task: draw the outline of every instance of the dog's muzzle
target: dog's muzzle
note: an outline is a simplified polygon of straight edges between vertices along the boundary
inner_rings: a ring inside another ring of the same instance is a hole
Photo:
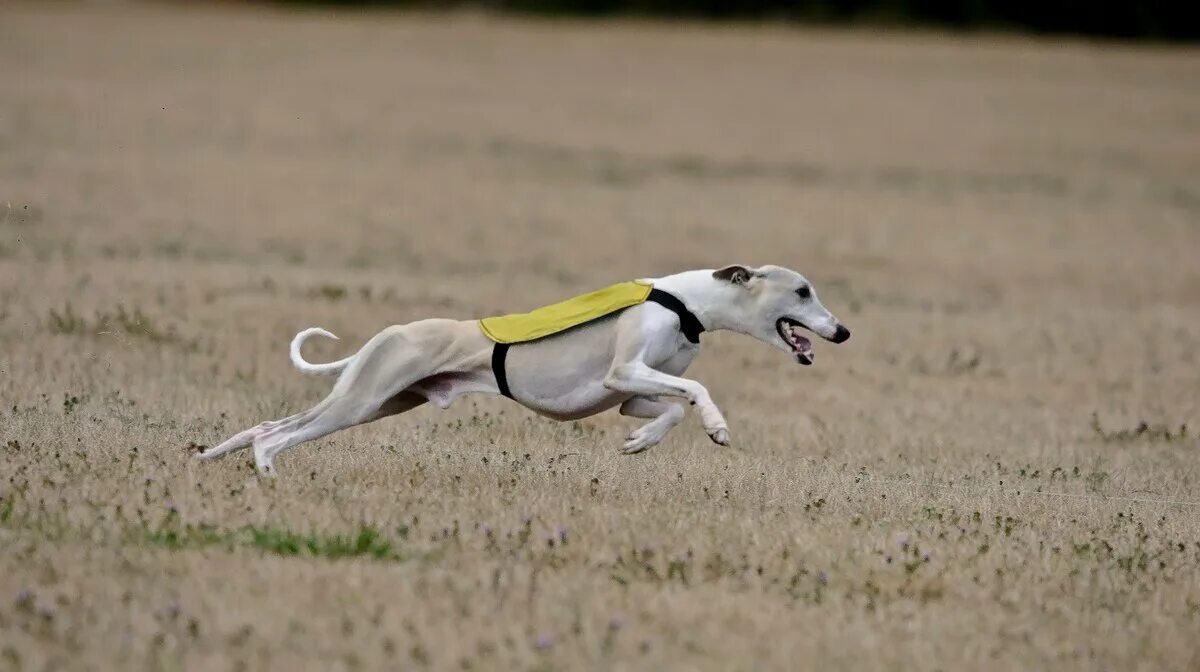
[[[841,344],[850,338],[850,331],[844,326],[839,324],[833,337],[829,339],[831,342]]]

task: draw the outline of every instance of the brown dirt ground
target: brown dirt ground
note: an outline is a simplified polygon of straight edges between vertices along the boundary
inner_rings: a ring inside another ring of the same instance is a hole
[[[1200,427],[1200,52],[983,36],[524,21],[465,15],[342,14],[260,8],[47,3],[0,6],[0,669],[49,669],[1194,669],[1200,668]],[[816,367],[794,367],[776,350],[726,334],[710,335],[692,375],[710,388],[730,420],[735,448],[712,446],[692,416],[651,452],[626,458],[615,451],[634,421],[613,415],[558,425],[497,398],[466,399],[448,412],[425,409],[298,448],[281,458],[278,480],[259,480],[242,457],[205,465],[188,460],[188,442],[212,445],[242,427],[313,404],[330,384],[294,373],[285,346],[296,330],[319,323],[344,339],[312,345],[311,360],[339,356],[385,325],[435,315],[465,318],[532,307],[615,281],[734,262],[781,263],[806,273],[855,335],[844,347],[818,343]]]

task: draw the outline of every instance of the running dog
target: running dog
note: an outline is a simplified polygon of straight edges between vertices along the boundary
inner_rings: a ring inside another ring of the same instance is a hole
[[[212,459],[252,445],[258,471],[273,476],[275,459],[284,450],[346,428],[402,413],[429,401],[445,410],[463,393],[503,394],[535,412],[557,420],[578,420],[617,406],[623,415],[651,420],[630,433],[621,450],[630,455],[657,445],[684,417],[684,407],[661,397],[684,398],[697,408],[703,428],[715,443],[729,446],[730,434],[725,418],[704,385],[682,376],[699,351],[699,338],[702,331],[727,330],[745,334],[783,350],[803,366],[813,364],[812,342],[799,332],[804,328],[836,344],[846,341],[851,333],[820,302],[811,284],[801,274],[783,267],[731,265],[717,270],[697,270],[631,283],[645,288],[626,305],[585,317],[562,329],[526,341],[504,342],[488,330],[488,320],[430,319],[388,327],[374,336],[356,354],[334,362],[313,365],[302,358],[301,345],[312,335],[338,338],[324,329],[312,328],[297,333],[290,347],[291,362],[304,374],[340,374],[330,394],[313,408],[283,419],[263,422],[198,455],[199,459]],[[538,310],[520,319],[538,320]]]

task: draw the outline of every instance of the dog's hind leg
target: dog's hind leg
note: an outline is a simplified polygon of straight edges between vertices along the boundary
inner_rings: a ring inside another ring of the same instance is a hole
[[[302,414],[297,414],[284,419],[264,422],[241,432],[214,447],[201,452],[196,455],[197,459],[206,460],[213,459],[244,448],[251,446],[257,437],[273,429],[291,421],[298,419]]]
[[[338,431],[404,412],[425,403],[426,399],[419,395],[405,391],[392,396],[379,405],[366,399],[356,404],[341,398],[327,404],[328,399],[300,416],[305,416],[291,426],[282,426],[254,440],[255,461],[260,473],[275,474],[274,461],[281,452],[302,443],[319,438]]]
[[[278,420],[267,421],[243,431],[215,447],[197,454],[198,459],[206,460],[213,459],[264,441],[270,435],[287,433],[297,429],[299,425],[308,425],[320,408],[327,405],[330,400],[346,395],[345,390],[355,380],[362,376],[357,373],[348,374],[344,372],[326,400],[313,409]],[[382,331],[364,345],[360,353],[368,358],[374,353],[377,359],[381,349],[386,354],[389,344],[397,340],[396,336],[401,328],[394,327]],[[305,373],[322,373],[321,367],[329,368],[332,364],[313,365],[306,362],[299,356],[299,348],[305,338],[312,333],[320,333],[325,330],[313,329],[306,330],[297,335],[292,344],[292,362]],[[345,372],[354,358],[348,358],[334,364],[340,365]],[[356,371],[363,370],[360,365]],[[262,463],[256,458],[256,462]]]
[[[321,402],[295,419],[253,438],[256,465],[262,473],[274,474],[274,460],[284,450],[344,429],[408,410],[425,402],[427,397],[409,388],[436,373],[438,367],[445,364],[447,333],[437,326],[451,321],[427,321],[385,329],[371,339],[342,373],[329,395]]]
[[[264,423],[239,434],[200,456],[206,460],[253,444],[256,464],[261,473],[274,474],[274,459],[283,451],[296,445],[354,426],[406,411],[430,400],[445,408],[456,395],[468,392],[496,392],[494,380],[489,383],[491,344],[479,330],[476,323],[441,319],[432,319],[385,329],[370,339],[346,365],[328,396],[311,409],[282,420]]]
[[[632,431],[621,449],[623,453],[631,454],[643,451],[661,442],[672,428],[679,424],[685,415],[683,407],[679,404],[659,401],[656,397],[636,396],[625,401],[620,408],[620,413],[627,416],[645,418],[652,418],[652,421]]]

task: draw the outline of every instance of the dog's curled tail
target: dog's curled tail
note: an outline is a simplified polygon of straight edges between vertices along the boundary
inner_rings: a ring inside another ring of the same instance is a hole
[[[290,343],[290,359],[294,366],[301,372],[308,375],[325,375],[338,373],[346,367],[353,359],[354,355],[333,362],[316,364],[307,362],[301,355],[301,347],[305,340],[312,335],[318,335],[330,338],[335,340],[339,340],[337,336],[322,328],[314,327],[300,331]]]

